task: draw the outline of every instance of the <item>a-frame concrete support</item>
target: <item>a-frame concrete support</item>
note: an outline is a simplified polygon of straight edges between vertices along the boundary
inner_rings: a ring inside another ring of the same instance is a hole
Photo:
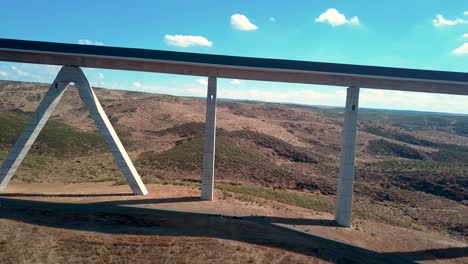
[[[355,170],[355,155],[356,143],[357,121],[359,97],[359,87],[351,87],[347,89],[347,95],[344,119],[344,126],[342,134],[341,156],[337,195],[335,220],[338,225],[347,227],[351,227],[352,221],[352,210],[353,190],[353,186]]]
[[[117,164],[124,175],[134,194],[139,195],[143,195],[147,194],[147,190],[111,124],[88,81],[80,68],[69,66],[63,66],[41,102],[37,109],[33,114],[26,128],[22,133],[10,152],[0,169],[0,190],[6,187],[42,129],[63,95],[70,83],[73,82],[77,88],[81,98],[102,135]]]
[[[212,201],[214,198],[214,176],[215,154],[216,121],[217,79],[214,77],[208,77],[208,84],[207,101],[206,110],[205,133],[203,160],[202,182],[201,197],[202,200],[207,200]]]

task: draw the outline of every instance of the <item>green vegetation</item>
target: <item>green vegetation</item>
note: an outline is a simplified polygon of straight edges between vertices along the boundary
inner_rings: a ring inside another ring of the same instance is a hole
[[[31,149],[31,153],[43,155],[52,155],[59,158],[87,155],[91,153],[102,150],[104,146],[104,142],[101,135],[96,132],[90,132],[80,131],[62,122],[53,120],[49,120],[42,130],[35,143]],[[0,145],[13,145],[26,125],[30,117],[30,114],[19,112],[0,112]]]
[[[216,168],[218,171],[218,175],[222,175],[227,178],[229,177],[253,181],[262,181],[266,179],[270,179],[270,184],[280,184],[299,177],[303,177],[303,175],[291,173],[281,168],[266,157],[258,152],[250,145],[241,141],[225,136],[217,136]],[[201,170],[203,147],[203,138],[196,138],[178,145],[171,149],[161,153],[147,152],[141,154],[137,161],[138,165],[144,168],[148,168],[173,171],[195,172],[199,173]]]
[[[26,100],[30,102],[37,102],[41,100],[41,95],[39,94],[29,94],[26,96]]]
[[[148,166],[152,168],[161,169],[177,170],[190,171],[199,170],[202,163],[202,149],[203,143],[201,139],[197,139],[199,140],[194,140],[178,145],[171,149],[161,153],[149,152],[142,153],[137,160],[137,164],[143,167]]]
[[[45,168],[48,163],[50,162],[50,158],[40,155],[33,154],[31,155],[27,155],[22,163],[22,166],[26,166],[26,167],[34,172],[37,172]],[[6,157],[8,153],[7,151],[0,150],[0,165]]]
[[[397,187],[406,190],[419,191],[446,198],[457,201],[468,200],[468,194],[465,190],[468,185],[468,164],[459,162],[441,162],[429,160],[409,160],[399,159],[397,160],[389,160],[376,163],[367,163],[360,166],[358,174],[368,181],[372,180],[376,183],[380,182],[382,185]],[[376,179],[372,176],[377,173],[383,175],[384,180]],[[444,175],[442,178],[440,175]]]
[[[285,190],[277,190],[266,188],[244,185],[236,185],[220,184],[215,187],[221,190],[235,193],[240,194],[249,195],[261,198],[268,200],[275,201],[290,205],[301,207],[318,211],[325,212],[333,213],[334,211],[335,204],[333,197],[329,196],[317,195],[298,192],[289,191]]]
[[[393,156],[410,159],[423,160],[427,158],[425,154],[417,150],[407,146],[397,144],[381,139],[378,140],[374,140],[369,142],[368,148],[368,153],[373,154],[385,156]]]
[[[432,147],[436,147],[440,145],[434,142],[421,139],[415,137],[411,135],[398,132],[390,131],[385,130],[374,126],[366,126],[365,129],[366,132],[383,137],[395,140],[414,145]]]
[[[468,164],[460,162],[441,162],[429,160],[418,160],[396,159],[390,159],[392,160],[387,160],[376,163],[367,163],[363,164],[363,169],[371,171],[376,171],[376,170],[388,172],[399,172],[401,173],[418,171],[422,172],[437,171],[445,175],[450,174],[468,174]]]
[[[468,147],[459,145],[439,143],[418,138],[408,134],[392,131],[385,130],[374,126],[367,126],[365,129],[366,132],[376,135],[395,140],[414,145],[442,149],[447,151],[464,152],[468,152]]]
[[[371,141],[368,149],[370,154],[384,155],[388,155],[411,159],[428,159],[429,157],[435,161],[450,162],[468,162],[468,147],[450,144],[439,143],[417,138],[408,134],[398,132],[385,130],[374,126],[367,126],[365,129],[366,132],[383,137],[395,140],[414,145],[434,148],[439,150],[439,151],[427,154],[416,150],[410,147],[396,144],[381,140]]]
[[[21,112],[15,112],[0,112],[0,144],[14,144],[16,140],[20,134],[29,118],[29,115]]]
[[[176,135],[185,138],[203,137],[204,125],[204,123],[198,122],[188,122],[181,125],[168,128],[163,130],[157,131],[152,133],[156,135],[163,136],[170,134]],[[218,132],[219,128],[217,131]]]
[[[275,190],[270,188],[242,185],[217,184],[216,187],[221,190],[237,194],[246,195],[250,196],[278,202],[294,206],[305,208],[321,212],[334,213],[335,207],[335,200],[333,196],[328,196],[285,190]],[[416,222],[410,218],[402,216],[398,208],[385,206],[379,203],[371,203],[364,199],[356,199],[353,210],[355,221],[359,219],[366,220],[370,220],[399,226],[414,227]],[[249,199],[242,197],[235,197],[244,200],[249,201]]]
[[[237,185],[222,183],[216,183],[215,188],[222,191],[225,197],[229,197],[233,196],[242,201],[249,202],[264,203],[260,199],[264,199],[270,201],[274,201],[289,205],[305,208],[320,212],[334,213],[335,207],[335,198],[332,196],[287,190],[280,190],[250,185]],[[355,221],[362,220],[370,220],[399,226],[412,227],[416,227],[416,222],[407,216],[402,216],[398,208],[386,206],[380,203],[371,203],[365,199],[357,198],[354,204],[353,210]],[[157,180],[145,181],[145,183],[151,183],[197,187],[200,187],[201,182],[192,180]],[[126,184],[124,181],[122,184]]]
[[[38,141],[46,144],[49,149],[52,150],[54,154],[58,156],[67,155],[85,155],[93,152],[97,149],[102,151],[104,148],[104,142],[102,136],[96,132],[87,132],[79,131],[72,127],[61,122],[51,120],[49,124],[46,124],[38,138]]]
[[[239,130],[230,132],[223,129],[217,129],[217,136],[247,141],[254,144],[259,147],[267,148],[272,150],[279,156],[294,162],[318,163],[318,157],[322,156],[307,149],[294,146],[282,140],[272,136],[249,130]],[[169,134],[173,134],[184,138],[188,138],[192,139],[197,138],[201,138],[203,134],[204,124],[197,122],[188,122],[190,123],[185,123],[179,126],[172,127],[161,131],[154,132],[154,134],[162,136]]]
[[[425,113],[397,111],[369,110],[361,111],[359,115],[359,119],[367,122],[382,123],[383,121],[387,124],[411,130],[428,131],[433,130],[438,131],[442,131],[462,136],[468,136],[468,116],[444,114]]]
[[[240,139],[247,140],[254,143],[255,145],[273,150],[277,155],[287,159],[291,161],[296,162],[312,163],[317,164],[318,162],[318,154],[314,153],[307,149],[294,146],[284,141],[272,136],[257,132],[248,130],[240,130],[227,133],[225,133],[231,137]]]

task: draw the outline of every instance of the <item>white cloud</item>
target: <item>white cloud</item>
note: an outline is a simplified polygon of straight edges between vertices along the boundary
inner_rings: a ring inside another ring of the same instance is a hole
[[[22,63],[12,63],[4,62],[0,64],[0,71],[7,74],[9,79],[16,81],[39,82],[43,82],[47,83],[52,82],[60,68],[59,66],[49,65],[32,64]],[[4,76],[2,73],[0,76]]]
[[[276,19],[274,17],[270,17],[269,20],[270,22],[275,23],[276,23]]]
[[[99,81],[93,81],[91,84],[92,87],[96,87],[105,88],[105,82]]]
[[[100,46],[104,45],[104,43],[100,41],[94,41],[86,39],[81,39],[77,41],[79,42],[78,43],[82,45],[93,45]]]
[[[345,15],[341,13],[336,9],[334,8],[330,8],[325,12],[323,13],[317,18],[314,20],[318,23],[328,23],[333,27],[347,24],[354,25],[359,25],[359,18],[356,16],[352,17],[351,19],[347,19]]]
[[[369,89],[362,89],[360,97],[360,105],[363,107],[390,109],[400,109],[422,111],[449,112],[460,113],[468,113],[466,109],[467,98],[463,96],[438,94],[420,93],[413,92],[393,91]]]
[[[442,14],[437,14],[435,19],[432,21],[434,26],[436,27],[449,26],[453,26],[459,24],[467,24],[468,22],[468,20],[464,20],[459,18],[457,18],[453,20],[445,19]]]
[[[463,34],[463,38],[468,38],[468,33],[464,33],[466,34]]]
[[[468,54],[468,43],[464,43],[463,45],[458,48],[457,48],[452,51],[453,54],[461,55],[462,54]]]
[[[99,79],[104,79],[104,74],[99,72],[97,75]]]
[[[0,77],[4,77],[8,76],[8,73],[1,71],[0,72]]]
[[[465,10],[464,15],[468,16],[468,11],[466,11]]]
[[[197,87],[192,84],[187,85],[184,87],[178,87],[160,86],[148,85],[137,82],[133,82],[131,88],[123,87],[114,84],[112,88],[126,90],[131,90],[143,92],[162,94],[174,95],[179,96],[191,96],[202,97],[206,96],[206,88]]]
[[[248,18],[244,15],[240,14],[235,14],[231,16],[231,25],[236,29],[244,31],[248,31],[257,30],[258,28],[257,26],[250,22]]]
[[[223,98],[249,100],[259,100],[269,102],[283,102],[310,105],[322,105],[343,107],[345,103],[346,93],[346,89],[324,86],[307,86],[297,85],[285,86],[280,89],[263,88],[235,89],[220,85],[218,88],[218,98]],[[468,102],[468,98],[460,96],[420,93],[371,89],[362,89],[360,96],[360,107],[391,109],[400,109],[424,111],[448,112],[461,113],[468,113],[466,107]],[[114,84],[112,88],[116,89],[131,90],[145,92],[181,96],[206,97],[206,87],[200,85],[196,82],[187,78],[188,82],[184,84],[175,84],[171,86],[147,85],[143,83],[135,82],[131,85],[126,87]],[[256,82],[246,82],[247,86],[257,86]]]
[[[230,81],[231,84],[236,85],[240,85],[241,81],[238,79],[234,79]]]
[[[202,46],[211,47],[213,43],[204,37],[202,36],[181,35],[165,35],[164,39],[165,39],[166,43],[171,46],[185,47],[194,46]]]
[[[11,66],[11,68],[15,73],[17,75],[22,77],[29,76],[30,74],[26,72],[21,70],[17,67],[15,66]]]
[[[198,83],[205,86],[209,84],[208,83],[207,79],[200,78],[202,79],[197,79],[197,83]]]
[[[362,89],[360,97],[360,103],[361,107],[392,109],[402,109],[422,111],[454,112],[463,113],[468,113],[466,107],[468,100],[466,97],[460,96],[420,93],[371,89]],[[227,87],[219,87],[218,98],[242,99],[247,100],[259,100],[269,102],[284,102],[309,105],[313,105],[344,106],[346,97],[346,90],[329,87],[331,90],[324,90],[305,88],[269,90],[271,89],[230,89]]]
[[[315,91],[310,89],[292,90],[278,90],[274,91],[263,89],[251,89],[247,90],[231,89],[221,88],[219,92],[219,98],[223,98],[247,100],[257,100],[269,102],[278,102],[282,103],[284,102],[300,104],[315,105],[340,105],[344,104],[346,96],[345,91],[327,92]]]

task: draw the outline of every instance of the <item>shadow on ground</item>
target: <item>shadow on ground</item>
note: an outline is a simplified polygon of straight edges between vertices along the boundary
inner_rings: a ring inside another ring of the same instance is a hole
[[[198,201],[198,197],[190,197],[115,201],[86,204],[58,203],[17,199],[13,199],[11,195],[0,194],[0,218],[9,219],[34,224],[52,227],[116,234],[155,235],[205,237],[218,238],[238,241],[277,248],[338,263],[412,263],[416,261],[451,258],[468,256],[467,248],[458,248],[438,249],[414,252],[381,253],[333,240],[289,229],[276,224],[307,225],[320,225],[333,226],[333,221],[314,219],[300,219],[276,217],[229,217],[217,215],[171,211],[127,206],[157,203]]]

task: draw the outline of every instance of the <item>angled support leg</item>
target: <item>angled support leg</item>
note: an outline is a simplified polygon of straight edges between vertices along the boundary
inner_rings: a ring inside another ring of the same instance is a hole
[[[214,175],[215,153],[216,122],[216,103],[217,85],[217,81],[215,77],[209,77],[208,80],[207,107],[206,111],[205,134],[204,148],[203,163],[202,181],[201,200],[207,200],[212,201],[214,198]]]
[[[5,189],[21,163],[42,129],[63,95],[70,82],[65,80],[66,72],[63,68],[61,70],[47,92],[37,109],[32,115],[31,119],[11,150],[0,168],[0,190]]]
[[[338,180],[338,186],[336,206],[335,220],[339,226],[351,227],[352,219],[353,181],[354,183],[355,165],[356,133],[357,129],[357,120],[359,97],[359,87],[350,87],[347,91],[347,95],[344,119],[344,126],[342,134],[342,146],[341,151],[340,172]]]
[[[103,110],[88,81],[80,68],[68,66],[64,66],[60,71],[45,97],[31,119],[27,127],[18,140],[0,169],[0,189],[5,188],[23,159],[45,124],[50,115],[60,100],[69,83],[73,82],[77,87],[80,97],[89,111],[97,126],[103,136],[106,143],[113,155],[116,162],[129,184],[135,195],[146,195],[147,191],[142,181],[116,133]]]

